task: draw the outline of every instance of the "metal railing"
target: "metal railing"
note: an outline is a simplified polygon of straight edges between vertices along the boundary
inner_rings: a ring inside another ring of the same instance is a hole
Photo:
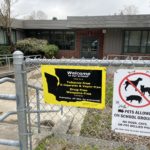
[[[119,60],[150,60],[150,55],[148,56],[144,56],[146,55],[142,56],[138,56],[128,55],[117,55],[113,54],[115,55],[112,54],[111,55],[107,55],[105,58],[105,59],[110,60],[114,59]]]
[[[12,74],[13,72],[13,63],[12,65],[13,61],[13,55],[9,54],[11,55],[0,55],[0,70],[1,68],[0,74],[8,74],[6,73]],[[29,56],[24,56],[24,59],[29,58],[41,58],[41,55],[27,55]]]
[[[19,147],[20,146],[19,141],[14,140],[0,139],[0,144],[3,145],[11,146],[15,146]],[[0,94],[0,99],[7,100],[16,100],[16,95],[4,94]],[[8,114],[4,114],[0,116],[0,123],[2,121],[10,115],[13,113],[9,114],[8,112]],[[13,81],[10,79],[6,78],[4,79],[0,79],[0,84],[8,81]]]
[[[0,79],[0,84],[7,82],[15,83],[16,85],[16,94],[0,94],[0,99],[3,100],[15,100],[17,105],[17,111],[11,111],[0,115],[0,122],[2,122],[8,117],[11,115],[17,114],[18,122],[19,137],[19,141],[12,140],[0,139],[0,144],[3,145],[11,146],[15,146],[19,147],[20,150],[27,150],[28,148],[28,136],[31,137],[31,131],[29,130],[27,130],[27,123],[30,124],[29,120],[28,122],[26,116],[31,114],[30,113],[38,114],[37,115],[38,132],[40,133],[40,113],[56,112],[63,111],[62,106],[60,109],[54,110],[40,110],[39,103],[40,103],[39,98],[39,91],[42,91],[42,88],[32,85],[27,85],[25,81],[26,81],[26,72],[24,69],[24,57],[22,53],[20,52],[16,52],[13,57],[14,61],[15,79],[15,80],[11,78],[4,78]],[[36,95],[37,109],[35,110],[30,110],[30,108],[26,106],[27,98],[27,89],[25,88],[30,88],[35,90],[36,91]]]
[[[107,60],[91,59],[31,59],[29,58],[25,60],[26,64],[34,64],[36,65],[45,64],[62,65],[77,65],[94,66],[112,66],[110,65],[115,66],[120,66],[120,64],[127,66],[132,66],[134,63],[134,66],[138,67],[143,66],[150,66],[150,61],[148,60],[141,60],[143,61],[137,60]]]

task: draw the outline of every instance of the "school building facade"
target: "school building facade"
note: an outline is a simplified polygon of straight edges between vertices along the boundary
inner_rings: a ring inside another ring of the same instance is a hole
[[[150,56],[150,15],[122,15],[120,16],[101,16],[67,17],[67,20],[15,20],[12,25],[12,38],[15,44],[19,40],[29,37],[33,37],[41,39],[46,39],[51,44],[56,44],[59,48],[58,58],[63,56],[67,58],[73,57],[78,58],[84,57],[89,58],[95,57],[96,58],[102,58],[108,55],[117,55]],[[6,33],[2,26],[0,28],[0,45],[7,44]]]

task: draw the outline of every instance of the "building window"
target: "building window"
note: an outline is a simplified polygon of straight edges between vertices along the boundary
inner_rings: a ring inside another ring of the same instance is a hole
[[[15,44],[17,41],[16,30],[12,30],[11,34],[13,34],[11,36],[13,44]]]
[[[150,31],[125,31],[124,44],[124,53],[141,53],[145,54],[146,53],[150,53]]]
[[[0,44],[3,44],[1,45],[5,44],[4,45],[7,44],[7,40],[6,31],[5,31],[2,29],[0,29]]]
[[[50,31],[50,36],[49,43],[54,44],[58,46],[60,50],[74,50],[75,48],[75,33],[71,31]]]
[[[65,49],[68,50],[74,50],[75,48],[75,33],[70,31],[67,31],[65,34]]]
[[[52,38],[54,38],[53,43],[58,46],[60,50],[65,49],[65,37],[64,32],[60,31],[55,31],[54,33],[53,31]]]
[[[27,37],[34,37],[40,39],[44,39],[49,40],[47,41],[51,44],[54,44],[58,46],[60,50],[74,50],[75,48],[75,33],[72,31],[56,30],[27,30],[26,33]]]

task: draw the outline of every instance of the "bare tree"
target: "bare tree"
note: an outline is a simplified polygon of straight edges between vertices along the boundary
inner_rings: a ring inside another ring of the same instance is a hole
[[[48,18],[48,17],[43,11],[39,10],[37,11],[32,11],[30,15],[29,16],[25,16],[24,19],[33,20],[47,20]]]
[[[44,19],[45,20],[48,18],[46,14],[42,11],[38,10],[40,11],[37,11],[36,15],[38,16],[36,16],[38,20]]]
[[[128,6],[124,6],[122,10],[119,11],[119,13],[117,13],[118,15],[135,15],[138,14],[139,11],[138,11],[138,8],[135,5],[128,5]],[[116,13],[115,14],[116,14]]]
[[[8,44],[13,47],[14,45],[12,40],[11,27],[13,19],[11,18],[14,18],[10,15],[12,14],[11,11],[13,5],[19,1],[17,0],[2,0],[0,4],[0,24],[6,31],[7,38],[8,40]]]
[[[32,11],[30,15],[24,17],[25,20],[35,20],[36,16],[36,12],[34,11]]]

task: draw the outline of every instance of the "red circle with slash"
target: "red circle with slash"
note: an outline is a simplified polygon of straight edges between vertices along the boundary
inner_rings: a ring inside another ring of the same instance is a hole
[[[119,95],[122,101],[129,106],[139,108],[145,107],[149,105],[150,105],[150,99],[149,99],[143,94],[141,90],[136,87],[128,78],[134,76],[138,76],[139,78],[139,74],[141,76],[142,74],[142,76],[150,78],[150,75],[145,73],[139,72],[135,72],[137,73],[133,73],[126,76],[122,79],[119,85]],[[143,105],[141,105],[139,106],[128,103],[123,96],[121,90],[122,84],[123,86],[124,81],[128,81],[129,82],[132,87],[133,85],[133,89],[134,87],[139,94],[140,94],[143,99],[147,101],[147,103]]]

